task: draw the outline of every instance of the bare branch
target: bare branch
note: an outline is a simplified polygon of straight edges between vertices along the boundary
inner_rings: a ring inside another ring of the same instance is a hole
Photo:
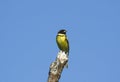
[[[59,78],[60,79],[63,68],[67,65],[68,59],[68,54],[67,54],[64,52],[60,51],[60,53],[59,51],[57,57],[55,61],[51,63],[50,67],[49,72],[48,82],[59,82]]]

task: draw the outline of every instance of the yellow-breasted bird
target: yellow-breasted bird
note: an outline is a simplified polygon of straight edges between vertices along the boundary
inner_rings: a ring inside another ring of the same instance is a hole
[[[66,33],[67,31],[65,29],[61,29],[63,30],[58,31],[58,33],[56,37],[56,41],[59,49],[63,52],[65,52],[68,57],[69,51],[69,44]]]
[[[69,44],[66,34],[67,31],[63,29],[59,31],[58,32],[58,33],[56,37],[56,41],[58,46],[60,50],[66,52],[64,53],[69,53]]]

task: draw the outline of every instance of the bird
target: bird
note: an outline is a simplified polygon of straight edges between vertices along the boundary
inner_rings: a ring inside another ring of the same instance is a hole
[[[60,51],[65,52],[65,53],[67,56],[68,58],[69,52],[69,42],[67,38],[66,32],[68,32],[64,29],[62,29],[58,31],[56,38],[56,42],[58,46],[58,49],[59,47]],[[65,66],[68,68],[68,65]]]

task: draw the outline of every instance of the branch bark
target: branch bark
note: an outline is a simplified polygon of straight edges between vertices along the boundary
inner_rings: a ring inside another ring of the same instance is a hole
[[[60,53],[59,51],[55,61],[51,63],[49,71],[48,81],[46,82],[59,82],[59,80],[61,76],[62,72],[64,68],[67,64],[68,60],[68,54],[67,54],[64,52],[60,51]]]

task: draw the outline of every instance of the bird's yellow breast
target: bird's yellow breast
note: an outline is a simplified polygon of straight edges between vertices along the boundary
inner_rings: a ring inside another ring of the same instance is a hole
[[[66,39],[67,37],[63,34],[58,34],[56,39],[57,41],[58,46],[60,49],[61,50],[62,50],[67,52],[68,50],[68,44],[66,40],[68,39]]]
[[[58,43],[63,43],[64,42],[66,38],[64,34],[58,34],[57,37]]]

